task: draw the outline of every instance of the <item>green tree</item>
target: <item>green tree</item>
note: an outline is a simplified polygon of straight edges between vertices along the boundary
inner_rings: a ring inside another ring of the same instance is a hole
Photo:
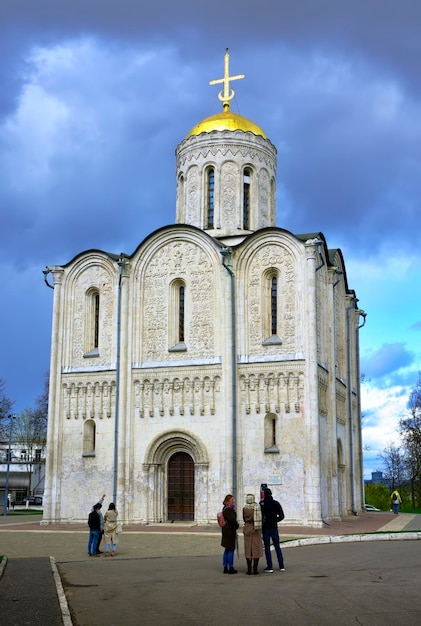
[[[406,466],[410,488],[412,507],[416,508],[421,506],[421,374],[420,372],[417,384],[410,395],[408,403],[409,416],[400,420],[399,427],[405,451]]]
[[[384,511],[388,511],[390,508],[390,493],[388,487],[380,483],[371,483],[365,485],[365,502],[374,506]]]

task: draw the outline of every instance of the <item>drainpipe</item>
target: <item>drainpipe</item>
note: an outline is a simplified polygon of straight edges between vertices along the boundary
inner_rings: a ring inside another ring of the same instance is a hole
[[[316,317],[315,321],[316,327],[316,372],[317,374],[318,365],[319,345],[317,328],[319,319],[318,304],[318,282],[316,274],[325,264],[322,248],[323,241],[315,239],[312,243],[317,246],[317,252],[320,259],[320,263],[315,269],[315,301]],[[320,496],[320,512],[323,523],[329,525],[329,520],[327,519],[327,512],[322,505],[321,486],[322,488],[322,464],[319,462],[319,474]],[[319,458],[321,455],[322,447],[323,443],[321,439],[320,414],[318,409],[318,432]]]
[[[352,398],[352,385],[351,368],[352,364],[351,355],[351,310],[355,311],[357,300],[354,296],[353,303],[346,308],[347,330],[347,387],[348,407],[348,411],[350,435],[350,464],[351,474],[350,478],[351,486],[351,509],[353,514],[357,516],[355,485],[354,483],[355,475],[354,442],[353,425]]]
[[[49,283],[47,278],[48,274],[52,271],[51,270],[48,266],[43,270],[44,277],[44,281],[47,286],[52,289],[54,289],[54,285]]]
[[[332,286],[333,296],[333,333],[334,355],[333,372],[334,394],[334,408],[335,430],[335,439],[336,461],[337,489],[337,501],[338,503],[337,512],[340,517],[342,512],[341,507],[340,477],[338,463],[338,452],[337,450],[338,442],[337,398],[336,385],[337,372],[336,367],[337,350],[336,343],[336,331],[337,325],[336,320],[335,297],[335,289],[341,280],[343,273],[344,272],[336,267],[335,272],[338,277]]]
[[[121,292],[123,269],[126,262],[124,258],[120,257],[117,263],[119,267],[118,296],[117,305],[117,334],[116,357],[116,386],[115,401],[114,424],[114,459],[113,482],[113,502],[117,503],[117,491],[118,469],[118,444],[119,422],[119,399],[120,377],[120,362],[121,340]]]
[[[361,404],[361,398],[360,387],[361,383],[360,360],[359,332],[357,332],[356,343],[357,374],[358,388],[358,393],[357,397],[359,421],[358,426],[358,433],[360,456],[360,468],[361,490],[361,508],[364,509],[365,499],[365,492],[363,470],[363,456],[362,433]],[[357,331],[358,331],[365,326],[367,314],[364,310],[359,310],[359,314],[363,319],[362,323],[358,327]]]
[[[230,275],[231,291],[231,331],[232,329],[231,344],[232,349],[231,354],[232,382],[232,471],[233,493],[235,501],[237,500],[237,419],[237,406],[236,359],[236,330],[235,307],[235,276],[233,271],[226,263],[227,257],[231,256],[232,252],[231,248],[222,248],[220,252],[222,256],[222,263],[224,267]]]

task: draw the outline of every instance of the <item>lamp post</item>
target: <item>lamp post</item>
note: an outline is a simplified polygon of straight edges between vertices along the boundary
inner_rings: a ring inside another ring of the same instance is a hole
[[[13,421],[16,417],[16,415],[12,414],[8,416],[10,421],[9,438],[8,446],[7,463],[6,479],[5,488],[4,512],[4,516],[7,516],[7,511],[9,483],[10,466],[11,452],[12,433],[13,427]]]

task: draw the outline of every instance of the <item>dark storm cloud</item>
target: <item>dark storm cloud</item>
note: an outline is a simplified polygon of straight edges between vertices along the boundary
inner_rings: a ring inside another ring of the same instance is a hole
[[[239,0],[204,3],[182,0],[177,3],[103,0],[18,0],[3,3],[0,12],[0,244],[0,273],[2,277],[2,300],[13,304],[0,310],[3,355],[7,355],[0,377],[13,382],[20,409],[39,394],[48,361],[49,322],[51,315],[51,291],[43,285],[41,270],[46,264],[65,263],[82,250],[92,248],[131,253],[150,231],[175,221],[175,147],[199,120],[220,110],[216,89],[207,82],[222,75],[224,49],[230,47],[232,73],[246,73],[246,80],[235,84],[234,110],[260,124],[278,150],[278,225],[295,233],[323,230],[330,247],[342,246],[349,266],[369,257],[371,267],[384,266],[384,247],[392,254],[417,257],[421,245],[418,200],[421,196],[421,75],[419,71],[421,4],[414,1],[264,0],[254,6]],[[373,375],[392,374],[396,380],[404,364],[413,364],[401,338],[388,340],[391,347],[384,346],[367,361]],[[378,278],[378,290],[392,288]]]

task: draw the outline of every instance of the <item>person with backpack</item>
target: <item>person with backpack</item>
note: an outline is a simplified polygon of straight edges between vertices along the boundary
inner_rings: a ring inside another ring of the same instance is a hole
[[[399,504],[403,502],[402,501],[399,492],[395,488],[391,495],[391,501],[394,514],[398,514],[399,510]]]
[[[235,574],[238,572],[233,568],[234,560],[234,553],[237,542],[237,530],[239,526],[235,509],[234,495],[227,494],[223,502],[223,508],[222,513],[225,523],[222,527],[222,535],[221,546],[225,548],[223,556],[223,573],[231,574]]]
[[[262,532],[267,566],[263,571],[267,573],[273,573],[273,566],[270,546],[271,540],[276,552],[280,571],[285,571],[283,556],[280,546],[277,524],[284,519],[284,515],[282,507],[279,502],[273,499],[271,490],[267,487],[264,491],[264,498],[261,502],[262,520]]]

